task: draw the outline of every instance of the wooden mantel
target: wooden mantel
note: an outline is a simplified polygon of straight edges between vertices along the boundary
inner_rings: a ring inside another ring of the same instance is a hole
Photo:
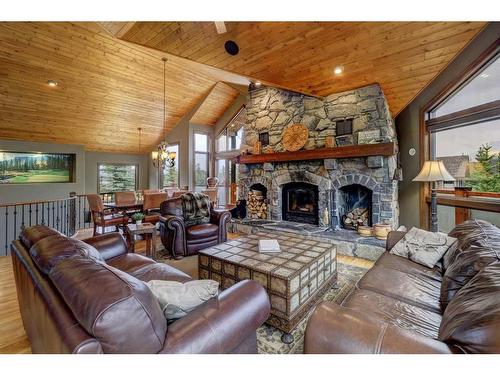
[[[284,162],[327,159],[352,158],[371,156],[391,156],[396,154],[396,146],[394,142],[386,143],[359,145],[343,146],[310,150],[303,150],[292,152],[271,153],[254,155],[240,155],[235,158],[235,163],[246,164],[256,164],[263,163]]]

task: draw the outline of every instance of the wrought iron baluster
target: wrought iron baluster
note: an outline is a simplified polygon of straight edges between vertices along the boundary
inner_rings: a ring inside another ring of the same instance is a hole
[[[17,205],[14,205],[14,213],[13,211],[14,217],[14,224],[13,222],[14,230],[14,240],[17,236]]]
[[[42,202],[41,213],[41,225],[45,225],[45,219],[44,215],[45,211],[45,202]]]
[[[22,216],[21,220],[22,220],[21,226],[21,230],[24,230],[25,226],[25,204],[22,204]]]
[[[57,202],[52,202],[52,224],[53,228],[55,224],[55,203]]]
[[[9,206],[5,206],[5,243],[5,255],[8,254],[8,217],[8,210]]]
[[[47,224],[45,225],[50,226],[50,202],[47,202]]]
[[[35,207],[36,221],[36,225],[40,224],[39,223],[38,217],[39,207],[39,203],[35,203]]]

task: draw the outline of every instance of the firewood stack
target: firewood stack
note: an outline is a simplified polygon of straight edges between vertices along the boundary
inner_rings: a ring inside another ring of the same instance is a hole
[[[358,226],[367,226],[369,221],[369,212],[367,208],[357,208],[350,211],[342,217],[343,224],[346,229],[350,229],[357,230]]]
[[[267,201],[264,196],[262,191],[257,190],[251,190],[248,194],[247,208],[248,214],[248,218],[253,219],[267,219],[267,212],[268,206]]]

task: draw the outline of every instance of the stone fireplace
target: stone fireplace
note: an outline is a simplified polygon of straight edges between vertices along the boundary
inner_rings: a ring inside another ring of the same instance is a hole
[[[397,161],[396,155],[386,156],[377,156],[252,164],[239,164],[239,199],[248,199],[254,185],[259,184],[266,188],[266,219],[292,221],[336,229],[354,229],[361,224],[372,225],[379,222],[389,223],[393,228],[397,228],[399,218],[398,195],[398,181],[393,179]],[[304,149],[311,150],[325,147],[325,137],[336,135],[336,123],[352,119],[352,137],[356,145],[358,132],[378,129],[383,142],[397,142],[394,125],[381,89],[377,84],[359,89],[331,95],[322,99],[314,98],[276,88],[264,87],[250,92],[246,108],[247,118],[242,141],[242,149],[250,149],[261,133],[268,133],[269,145],[263,147],[263,153],[275,153],[284,152],[281,140],[282,131],[290,124],[301,123],[309,129],[309,137]],[[363,219],[356,217],[355,223],[348,222],[354,212]]]

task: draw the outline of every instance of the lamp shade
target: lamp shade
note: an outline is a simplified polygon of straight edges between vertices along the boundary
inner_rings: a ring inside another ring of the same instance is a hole
[[[447,171],[442,161],[426,161],[418,175],[412,181],[426,182],[441,181],[455,181],[454,177]]]

